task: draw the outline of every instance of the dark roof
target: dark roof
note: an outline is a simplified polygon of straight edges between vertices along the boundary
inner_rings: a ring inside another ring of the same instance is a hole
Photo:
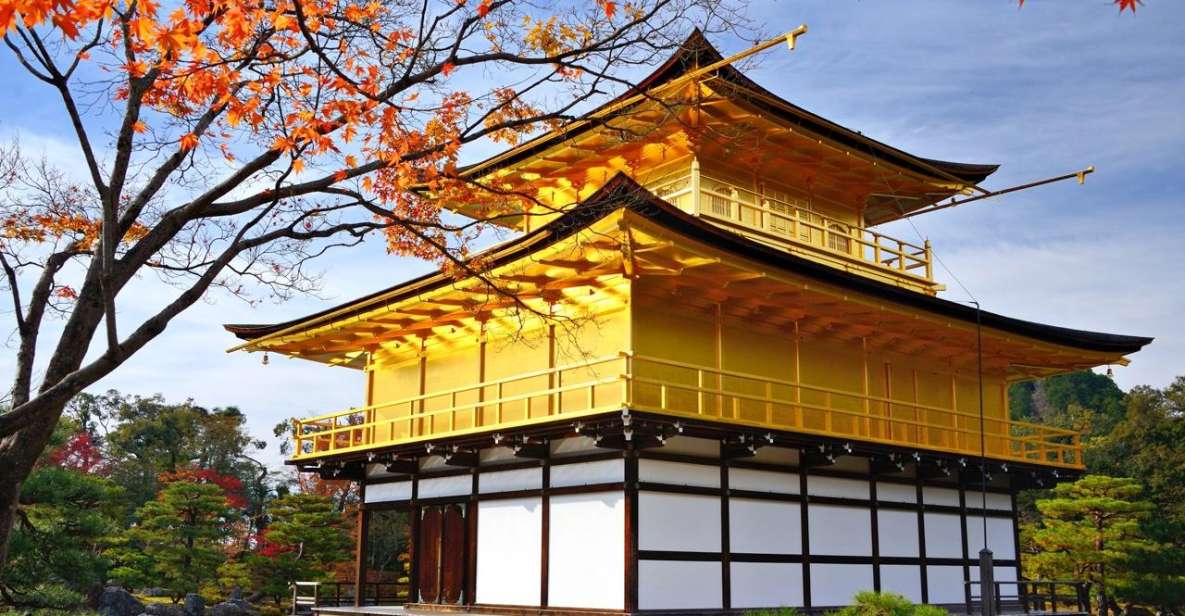
[[[512,262],[530,253],[564,239],[618,209],[628,209],[668,229],[723,250],[781,269],[888,301],[970,323],[977,322],[977,311],[973,307],[902,288],[845,271],[756,242],[685,213],[654,195],[623,174],[618,174],[587,200],[534,231],[494,249],[487,258],[495,266]],[[1137,352],[1154,338],[1076,330],[1017,319],[984,311],[978,315],[984,326],[1034,339],[1084,350],[1125,354]],[[356,315],[383,304],[394,302],[455,282],[453,278],[435,272],[321,312],[287,322],[268,325],[227,324],[223,327],[241,339],[250,340],[342,311],[338,318]]]
[[[966,182],[979,183],[997,170],[999,165],[950,162],[916,156],[862,135],[857,132],[825,119],[785,100],[757,84],[730,64],[716,71],[717,78],[740,88],[738,94],[752,104],[768,113],[833,141],[861,152],[872,150],[875,155],[898,166],[929,177],[945,177],[933,170],[938,170]],[[606,108],[675,79],[694,69],[723,59],[722,54],[712,45],[701,31],[696,28],[671,57],[653,72],[632,88],[586,114],[587,118]],[[551,131],[527,142],[516,149],[512,149],[480,162],[464,167],[461,171],[462,175],[497,160],[487,171],[515,164],[557,143],[588,131],[600,124],[589,121],[582,126],[566,131]]]

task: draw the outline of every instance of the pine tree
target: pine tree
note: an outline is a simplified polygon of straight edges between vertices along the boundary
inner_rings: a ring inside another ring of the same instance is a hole
[[[1130,570],[1130,553],[1154,549],[1157,545],[1142,534],[1140,522],[1154,506],[1142,498],[1142,488],[1136,480],[1098,475],[1089,475],[1073,483],[1062,484],[1053,489],[1053,498],[1037,501],[1037,507],[1043,517],[1041,524],[1033,533],[1033,541],[1040,551],[1025,561],[1032,577],[1050,579],[1080,579],[1090,583],[1096,593],[1097,608],[1100,616],[1106,616],[1115,588],[1123,583]]]
[[[260,591],[277,599],[287,593],[292,583],[299,581],[316,581],[324,579],[332,564],[348,559],[352,545],[349,522],[342,512],[335,509],[333,502],[325,496],[310,494],[292,494],[277,499],[271,503],[268,511],[271,521],[258,552],[250,557],[250,565],[257,577]]]
[[[169,588],[175,601],[190,592],[196,592],[216,577],[218,568],[225,560],[225,544],[232,521],[238,517],[228,503],[222,488],[215,484],[186,481],[177,481],[167,485],[154,500],[147,503],[138,511],[139,524],[128,531],[121,554],[133,556],[141,549],[143,558],[125,559],[125,566],[114,573],[123,579],[150,580]]]

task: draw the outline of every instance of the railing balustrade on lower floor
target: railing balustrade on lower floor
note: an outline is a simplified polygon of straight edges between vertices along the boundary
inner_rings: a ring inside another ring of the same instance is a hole
[[[295,422],[294,451],[297,459],[376,448],[397,443],[458,435],[496,428],[509,428],[564,418],[575,418],[626,408],[671,416],[865,441],[966,455],[985,453],[992,458],[1074,468],[1083,466],[1079,435],[1073,431],[962,411],[955,408],[863,392],[858,392],[624,352],[582,362],[373,405]]]
[[[293,586],[292,614],[307,614],[317,607],[335,607],[356,606],[401,605],[407,602],[410,585],[405,582],[365,582],[361,584],[361,601],[356,601],[355,596],[359,589],[354,582],[296,582]]]
[[[997,614],[1038,614],[1045,615],[1060,614],[1066,616],[1087,616],[1091,613],[1090,584],[1082,581],[1021,580],[1023,581],[994,581],[992,590]],[[966,581],[967,591],[966,613],[970,616],[983,614],[983,594],[980,581]]]

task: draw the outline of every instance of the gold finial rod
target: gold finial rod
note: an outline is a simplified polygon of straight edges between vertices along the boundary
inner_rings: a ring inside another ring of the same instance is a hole
[[[1079,171],[1018,185],[1003,189],[991,191],[972,197],[961,199],[953,199],[949,202],[903,214],[900,219],[907,218],[929,212],[945,209],[988,198],[1041,186],[1070,179],[1076,179],[1080,185],[1085,183],[1086,176],[1094,172],[1096,168],[1092,165]]]

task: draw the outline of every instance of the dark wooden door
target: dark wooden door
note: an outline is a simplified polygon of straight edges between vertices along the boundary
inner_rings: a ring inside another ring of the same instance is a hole
[[[461,600],[467,562],[465,510],[462,505],[424,506],[420,525],[419,542],[415,549],[419,556],[417,577],[421,603],[458,604]]]
[[[418,585],[421,602],[430,603],[436,603],[439,597],[440,549],[442,531],[443,527],[442,513],[439,507],[424,507],[422,516],[418,541],[415,550],[419,557],[418,570]]]
[[[447,604],[457,604],[461,600],[466,560],[466,528],[464,512],[460,505],[451,505],[444,508],[443,523],[443,533],[441,555],[441,585],[440,602]]]

